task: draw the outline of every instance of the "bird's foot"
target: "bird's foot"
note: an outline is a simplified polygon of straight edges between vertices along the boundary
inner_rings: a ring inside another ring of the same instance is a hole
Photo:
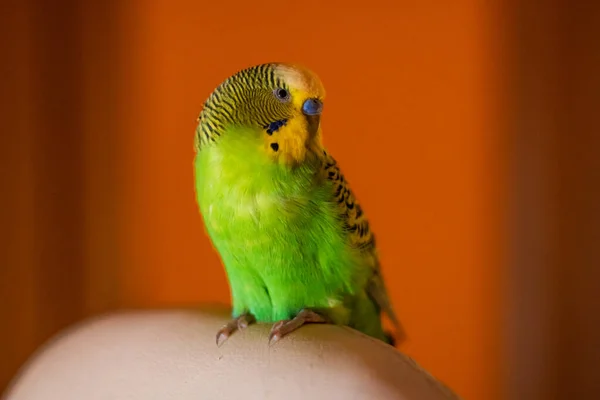
[[[329,323],[330,321],[323,316],[309,309],[303,309],[293,319],[280,321],[274,324],[270,332],[269,339],[269,343],[273,344],[288,334],[296,330],[305,324],[312,323]]]
[[[255,322],[255,317],[248,313],[244,313],[239,316],[231,320],[218,331],[216,337],[216,342],[219,347],[237,330],[242,330],[246,329],[249,325]]]

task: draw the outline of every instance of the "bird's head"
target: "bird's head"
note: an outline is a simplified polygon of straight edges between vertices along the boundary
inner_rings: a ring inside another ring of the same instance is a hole
[[[208,98],[200,115],[197,133],[197,148],[201,149],[212,142],[216,144],[226,135],[243,135],[239,139],[252,139],[271,159],[287,164],[297,164],[302,162],[309,153],[321,150],[320,121],[325,93],[324,87],[317,75],[305,67],[288,63],[267,63],[245,69],[231,76],[218,86]]]

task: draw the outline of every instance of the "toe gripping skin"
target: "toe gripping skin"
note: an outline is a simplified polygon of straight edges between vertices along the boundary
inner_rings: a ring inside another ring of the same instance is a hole
[[[246,329],[249,325],[255,322],[255,318],[251,314],[247,313],[244,313],[239,316],[235,318],[230,321],[217,332],[216,339],[217,346],[221,346],[234,332],[238,330],[242,330]]]
[[[331,323],[328,319],[312,310],[306,309],[302,309],[293,319],[280,321],[274,324],[269,335],[269,343],[273,344],[282,338],[306,324],[313,323]]]
[[[300,328],[303,325],[311,323],[331,323],[328,319],[314,311],[307,309],[303,309],[292,319],[279,321],[272,326],[269,336],[269,343],[273,344],[285,336]],[[248,313],[244,313],[239,316],[231,320],[218,331],[216,337],[216,342],[219,347],[236,331],[245,329],[251,324],[256,322],[255,317]]]

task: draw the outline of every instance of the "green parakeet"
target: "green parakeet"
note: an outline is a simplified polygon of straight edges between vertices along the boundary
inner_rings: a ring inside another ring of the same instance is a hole
[[[306,323],[330,323],[348,326],[393,345],[393,339],[382,327],[381,312],[385,312],[401,334],[401,328],[389,300],[379,264],[374,237],[364,213],[334,159],[322,146],[320,121],[325,93],[322,83],[314,73],[304,67],[286,63],[267,63],[244,69],[222,82],[206,100],[198,120],[195,139],[195,180],[197,200],[207,232],[225,267],[232,295],[233,319],[217,333],[217,344],[221,344],[236,330],[243,329],[255,321],[274,323],[268,340],[273,343]]]

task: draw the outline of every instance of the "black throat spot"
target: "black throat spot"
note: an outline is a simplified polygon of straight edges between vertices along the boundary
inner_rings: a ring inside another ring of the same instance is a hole
[[[286,125],[288,121],[287,119],[281,119],[283,120],[278,120],[270,123],[270,124],[264,126],[268,135],[271,135],[282,127]]]

